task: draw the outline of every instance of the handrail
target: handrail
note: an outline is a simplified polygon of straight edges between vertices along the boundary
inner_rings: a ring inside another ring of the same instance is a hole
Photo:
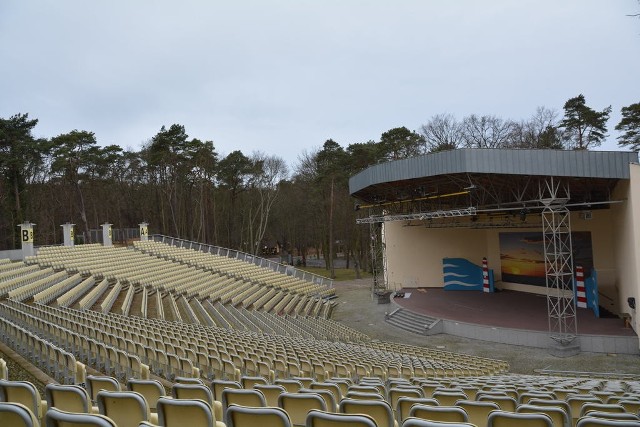
[[[541,375],[547,375],[565,377],[577,377],[600,378],[606,378],[632,380],[636,380],[640,379],[640,375],[636,374],[629,374],[613,372],[600,372],[578,371],[568,371],[547,369],[545,368],[543,369],[535,369],[534,372]]]
[[[240,251],[217,246],[159,234],[155,234],[150,236],[153,241],[165,243],[177,247],[182,247],[223,256],[230,258],[237,259],[270,269],[279,273],[298,278],[311,283],[324,286],[329,289],[333,287],[333,280],[329,278],[312,273],[284,264]]]

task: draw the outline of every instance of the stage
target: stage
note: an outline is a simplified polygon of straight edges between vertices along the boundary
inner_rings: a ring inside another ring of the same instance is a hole
[[[486,293],[475,291],[446,291],[442,288],[405,288],[400,291],[411,295],[407,298],[392,298],[393,303],[400,307],[425,316],[442,319],[434,333],[439,332],[489,341],[537,347],[548,347],[551,341],[548,334],[547,298],[542,295],[506,290],[493,293]],[[577,329],[581,351],[634,354],[640,353],[637,334],[632,329],[626,327],[622,318],[596,318],[592,310],[579,308],[577,312]]]

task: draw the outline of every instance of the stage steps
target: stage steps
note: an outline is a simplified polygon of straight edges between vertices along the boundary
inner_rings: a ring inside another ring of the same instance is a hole
[[[422,335],[431,335],[439,333],[442,333],[442,324],[439,319],[423,315],[402,308],[398,308],[385,317],[385,322],[406,331]]]

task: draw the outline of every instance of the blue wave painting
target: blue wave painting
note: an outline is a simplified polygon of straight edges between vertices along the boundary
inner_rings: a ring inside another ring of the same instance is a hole
[[[444,290],[462,290],[483,291],[483,286],[482,267],[474,264],[466,259],[462,258],[443,258]],[[492,290],[492,274],[489,274],[490,284]]]

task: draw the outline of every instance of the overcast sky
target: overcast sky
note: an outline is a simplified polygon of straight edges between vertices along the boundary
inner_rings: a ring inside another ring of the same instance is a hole
[[[562,111],[565,100],[583,93],[589,106],[600,111],[611,104],[610,137],[601,149],[615,149],[620,108],[640,101],[640,19],[626,16],[640,11],[637,0],[456,0],[283,0],[279,1],[37,0],[0,0],[0,118],[23,112],[39,120],[35,136],[50,137],[76,129],[94,131],[100,145],[115,144],[137,150],[165,125],[183,124],[190,137],[214,141],[217,151],[223,155],[240,148],[246,155],[256,150],[281,156],[293,167],[300,153],[320,147],[330,137],[342,145],[379,139],[382,132],[401,125],[417,131],[434,114],[451,113],[459,119],[473,112],[520,120],[531,116],[538,105]]]

